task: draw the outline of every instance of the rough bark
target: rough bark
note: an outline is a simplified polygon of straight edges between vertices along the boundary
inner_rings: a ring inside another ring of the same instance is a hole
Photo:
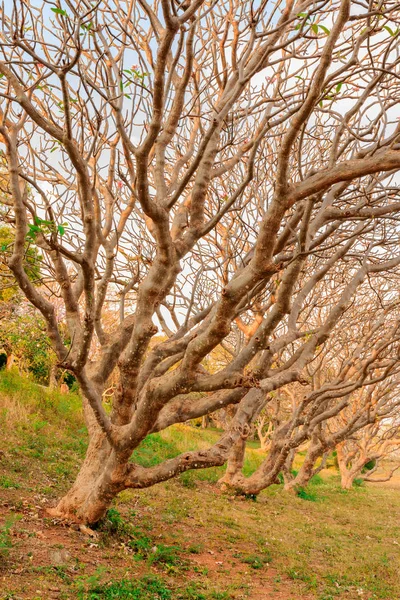
[[[302,488],[304,488],[315,474],[315,463],[322,454],[324,450],[322,444],[317,438],[311,441],[303,463],[300,468],[298,474],[292,480],[287,482],[284,489],[287,491],[297,491]]]
[[[237,442],[233,447],[228,459],[226,471],[223,477],[217,482],[221,485],[222,489],[227,489],[234,486],[237,479],[241,472],[243,467],[246,447],[246,442],[247,436],[241,435]]]

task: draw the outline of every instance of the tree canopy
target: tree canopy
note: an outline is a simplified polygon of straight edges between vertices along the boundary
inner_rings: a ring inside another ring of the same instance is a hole
[[[13,225],[14,243],[8,264],[23,294],[41,314],[59,366],[70,371],[80,384],[91,441],[84,464],[71,491],[58,503],[58,513],[91,522],[100,518],[115,495],[125,488],[149,486],[189,469],[223,464],[242,445],[252,423],[277,392],[291,386],[298,399],[265,462],[248,480],[236,472],[235,487],[254,494],[274,480],[291,449],[316,435],[323,446],[323,423],[349,405],[359,390],[372,388],[388,378],[397,386],[399,345],[398,282],[400,258],[398,240],[400,141],[399,4],[391,1],[371,4],[346,0],[287,2],[138,0],[58,2],[54,5],[17,1],[2,23],[0,72],[0,133],[10,181],[2,215]],[[188,452],[148,469],[128,461],[134,449],[151,433],[231,405],[237,407],[231,426],[214,446],[204,451]],[[32,281],[23,266],[26,245],[40,249],[42,286]],[[101,399],[110,375],[118,374],[111,415]],[[362,418],[371,423],[380,412],[367,395]],[[324,360],[328,366],[314,383],[310,372]]]

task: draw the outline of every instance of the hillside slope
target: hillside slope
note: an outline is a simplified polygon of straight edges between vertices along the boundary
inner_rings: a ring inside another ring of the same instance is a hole
[[[273,486],[253,502],[222,495],[215,485],[223,469],[211,469],[183,474],[179,479],[142,491],[133,490],[122,493],[104,521],[95,532],[49,519],[45,509],[69,487],[83,457],[87,441],[78,395],[51,393],[16,374],[2,371],[0,375],[0,423],[3,434],[0,440],[0,599],[100,599],[221,600],[247,598],[258,600],[339,599],[400,599],[400,495],[395,486],[361,487],[346,493],[339,488],[337,475],[333,470],[312,483],[303,499],[282,493],[281,486]],[[184,450],[205,447],[216,439],[218,432],[182,425],[149,437],[133,457],[143,465],[150,465]],[[263,458],[257,449],[247,448],[246,469],[250,473]]]

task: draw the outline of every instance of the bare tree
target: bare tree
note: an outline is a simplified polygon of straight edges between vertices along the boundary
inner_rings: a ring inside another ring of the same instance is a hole
[[[400,465],[396,465],[385,475],[378,478],[373,477],[381,463],[384,460],[388,461],[393,453],[400,447],[399,431],[398,424],[392,422],[388,418],[372,424],[362,429],[357,435],[353,435],[338,444],[336,448],[338,462],[341,478],[341,484],[344,489],[350,489],[357,478],[368,482],[385,481],[389,481]]]
[[[396,174],[400,166],[400,124],[396,119],[400,95],[398,43],[399,3],[388,1],[378,6],[339,0],[269,2],[193,0],[181,4],[175,0],[121,0],[93,5],[85,0],[49,5],[16,0],[11,15],[2,14],[0,75],[1,109],[0,131],[10,176],[10,195],[5,198],[3,216],[16,229],[10,267],[22,291],[43,316],[59,367],[73,372],[81,388],[90,440],[87,454],[74,485],[57,506],[57,514],[95,523],[122,489],[147,487],[190,469],[224,464],[233,445],[242,437],[272,391],[303,380],[305,367],[335,330],[363,282],[394,277],[399,263],[397,224],[399,204]],[[239,405],[232,426],[211,449],[184,453],[149,469],[128,461],[133,451],[149,433],[233,404]],[[34,286],[23,269],[23,254],[27,238],[43,253],[43,286]],[[101,399],[109,377],[117,369],[119,378],[111,415],[106,413]],[[208,371],[206,358],[220,346],[228,356],[215,372]],[[65,306],[63,315],[56,311],[45,281],[54,281]],[[119,321],[108,327],[103,316],[119,304]],[[324,309],[307,304],[314,289],[323,300]],[[244,486],[249,491],[264,485],[261,478]],[[232,337],[244,337],[235,353]],[[61,321],[66,320],[68,342],[61,332]],[[162,328],[166,338],[153,341]],[[317,327],[314,311],[321,312]]]
[[[228,469],[221,482],[250,494],[255,494],[275,482],[279,472],[283,473],[286,489],[297,489],[306,485],[312,477],[323,468],[328,455],[338,443],[352,436],[366,426],[379,423],[380,419],[399,414],[398,384],[399,326],[397,302],[386,308],[372,305],[370,297],[363,313],[360,297],[359,303],[349,309],[339,325],[341,330],[336,332],[304,370],[309,374],[308,380],[304,379],[303,386],[296,384],[286,386],[284,391],[292,396],[292,408],[288,413],[287,406],[275,420],[275,426],[270,436],[269,453],[259,469],[248,478],[244,478],[242,472],[245,442],[241,438],[233,447],[228,462]],[[307,452],[303,463],[296,477],[291,476],[291,469],[296,451],[302,444],[307,444]],[[266,398],[267,408],[273,403]],[[359,313],[355,316],[355,307]]]

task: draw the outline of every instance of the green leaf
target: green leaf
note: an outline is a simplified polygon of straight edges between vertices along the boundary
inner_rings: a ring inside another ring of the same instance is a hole
[[[87,25],[83,24],[81,26],[82,29],[86,31],[90,31],[90,30],[92,27],[93,23],[91,22],[90,21]]]
[[[382,28],[385,29],[393,38],[396,34],[396,32],[394,32],[390,27],[386,25]]]
[[[326,27],[323,25],[319,25],[319,28],[323,30],[325,34],[326,33],[328,35],[330,34],[330,30]]]
[[[308,13],[304,13],[305,12],[301,13],[298,13],[297,16],[299,18],[306,18],[308,15]]]
[[[1,247],[1,251],[4,252],[7,250],[7,244],[3,244]]]
[[[297,30],[299,30],[300,29],[302,25],[301,24],[297,24],[299,25],[296,25],[294,29]]]
[[[340,92],[341,88],[342,88],[343,82],[339,82],[336,87],[336,93]]]
[[[65,227],[62,225],[58,225],[57,229],[61,237],[62,236],[63,236],[65,232]]]
[[[312,24],[311,27],[312,31],[316,34],[318,34],[318,25],[314,24]]]
[[[319,105],[322,109],[323,105],[323,103],[322,99],[319,103]]]
[[[304,80],[304,78],[300,76],[297,75],[297,76],[294,77],[300,80]]]
[[[128,94],[124,94],[124,95],[127,99],[131,99],[131,96]]]
[[[67,15],[66,11],[60,8],[51,8],[51,11],[55,13],[60,15],[65,16]]]

